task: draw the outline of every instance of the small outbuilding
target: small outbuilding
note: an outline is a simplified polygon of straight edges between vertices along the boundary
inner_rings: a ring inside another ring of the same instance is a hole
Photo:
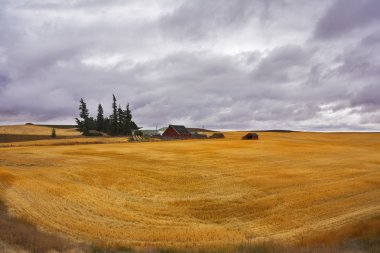
[[[209,137],[213,139],[216,138],[225,138],[224,134],[222,133],[214,133]]]
[[[168,127],[162,135],[162,137],[166,138],[183,139],[187,139],[192,138],[192,134],[188,131],[186,127],[182,125],[169,125]]]
[[[242,137],[242,140],[258,140],[259,138],[258,134],[254,133],[247,133],[246,135]]]
[[[203,134],[200,134],[196,132],[197,133],[193,133],[192,136],[192,138],[197,139],[207,139],[208,138],[207,135]]]

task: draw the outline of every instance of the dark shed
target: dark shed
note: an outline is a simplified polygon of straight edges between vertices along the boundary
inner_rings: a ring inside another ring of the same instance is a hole
[[[204,134],[194,133],[192,134],[192,138],[197,139],[207,139],[208,138],[207,135]]]
[[[225,137],[223,133],[215,133],[211,135],[210,138],[225,138]]]
[[[241,138],[244,140],[258,140],[259,138],[259,136],[255,133],[247,133],[246,135]]]

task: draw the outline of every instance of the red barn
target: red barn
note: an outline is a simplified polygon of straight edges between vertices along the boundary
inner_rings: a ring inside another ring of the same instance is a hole
[[[181,125],[169,125],[169,126],[162,135],[162,136],[166,138],[170,138],[185,139],[192,138],[192,135],[185,126]]]

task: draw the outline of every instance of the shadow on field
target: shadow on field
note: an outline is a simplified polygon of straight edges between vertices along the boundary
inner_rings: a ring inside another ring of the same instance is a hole
[[[0,242],[4,242],[12,246],[16,246],[21,248],[30,252],[50,252],[53,250],[63,252],[72,249],[76,250],[71,252],[89,252],[88,247],[84,245],[74,244],[58,236],[41,231],[39,231],[36,227],[21,219],[16,218],[12,217],[8,214],[7,209],[4,203],[0,199]]]
[[[46,135],[31,135],[13,134],[0,134],[0,143],[17,142],[32,141],[41,140],[45,140],[52,139],[50,136]]]
[[[145,249],[135,250],[131,248],[122,248],[114,247],[113,249],[104,247],[92,247],[90,252],[103,253],[135,252],[150,253],[236,253],[380,253],[380,216],[372,219],[343,227],[337,230],[321,233],[317,235],[312,235],[307,239],[302,239],[299,243],[286,245],[269,242],[261,243],[251,243],[247,242],[237,246],[200,248],[186,248],[176,249],[172,248],[150,249]]]
[[[375,218],[339,229],[339,230],[327,232],[302,240],[297,245],[284,245],[267,242],[265,243],[244,243],[240,245],[227,247],[205,248],[184,248],[180,249],[160,248],[152,249],[144,248],[137,249],[126,247],[112,247],[82,244],[72,242],[56,235],[47,233],[39,230],[34,226],[24,220],[9,216],[5,204],[0,200],[0,247],[0,251],[4,250],[1,246],[4,242],[8,245],[23,249],[28,252],[56,252],[79,253],[115,253],[130,252],[153,253],[176,253],[189,252],[206,253],[210,252],[221,253],[321,253],[380,253],[380,217]],[[20,252],[13,249],[6,252]]]

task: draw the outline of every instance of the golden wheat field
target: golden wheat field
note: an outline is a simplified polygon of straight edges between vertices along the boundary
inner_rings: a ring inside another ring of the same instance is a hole
[[[0,126],[0,134],[24,135],[41,135],[50,136],[52,129],[51,127],[32,125],[13,125],[11,126]],[[79,136],[80,134],[79,132],[74,129],[56,129],[57,135],[60,136]]]
[[[52,127],[32,125],[14,125],[10,126],[0,126],[0,148],[7,147],[39,146],[68,145],[93,144],[116,143],[124,143],[128,142],[128,137],[114,137],[110,138],[106,137],[85,137],[81,135],[76,129],[72,129],[56,128],[57,138],[51,138]]]
[[[241,141],[242,132],[226,132],[226,139],[170,141],[138,143],[9,147],[0,148],[0,196],[8,207],[12,215],[26,219],[43,230],[62,234],[76,240],[116,245],[151,247],[219,246],[257,240],[299,241],[303,236],[335,228],[380,214],[380,134],[372,133],[259,133],[260,141]]]

